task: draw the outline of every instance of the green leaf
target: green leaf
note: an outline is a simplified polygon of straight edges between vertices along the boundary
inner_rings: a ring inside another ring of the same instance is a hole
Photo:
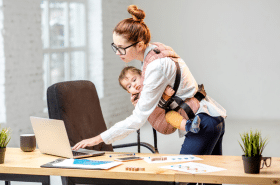
[[[240,146],[242,149],[246,157],[247,156],[249,157],[254,156],[261,155],[268,142],[268,138],[262,139],[261,134],[262,133],[256,130],[254,133],[251,129],[250,131],[246,132],[245,132],[242,134],[240,134],[241,142],[238,141]]]
[[[9,142],[11,138],[11,130],[8,128],[2,128],[4,129],[0,129],[0,148],[5,148]]]

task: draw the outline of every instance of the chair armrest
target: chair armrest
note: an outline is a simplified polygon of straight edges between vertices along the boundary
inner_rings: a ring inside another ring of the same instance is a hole
[[[144,142],[140,142],[140,146],[146,147],[148,149],[153,153],[158,153],[158,150],[154,148],[151,144]],[[120,148],[135,146],[138,146],[138,143],[136,142],[134,143],[122,144],[118,145],[114,145],[113,148],[113,149]]]

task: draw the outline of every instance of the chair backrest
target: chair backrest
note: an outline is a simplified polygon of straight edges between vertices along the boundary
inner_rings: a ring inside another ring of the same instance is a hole
[[[63,120],[64,122],[71,146],[74,146],[78,142],[84,139],[87,139],[98,135],[107,129],[100,106],[100,102],[98,96],[95,86],[92,82],[84,80],[77,81],[70,81],[62,82],[54,84],[47,89],[47,98],[49,118]],[[113,151],[112,145],[106,145],[105,143],[101,143],[98,145],[93,147],[89,147],[86,149],[90,149],[106,151]]]

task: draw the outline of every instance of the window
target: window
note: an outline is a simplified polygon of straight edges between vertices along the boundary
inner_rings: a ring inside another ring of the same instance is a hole
[[[42,36],[44,59],[44,73],[45,93],[49,86],[55,83],[63,81],[74,80],[88,79],[87,65],[88,67],[87,56],[87,28],[86,19],[87,15],[86,4],[86,0],[41,0],[42,22]]]

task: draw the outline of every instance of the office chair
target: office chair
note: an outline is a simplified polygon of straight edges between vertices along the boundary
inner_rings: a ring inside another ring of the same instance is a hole
[[[90,138],[98,135],[107,129],[102,113],[98,96],[95,86],[92,82],[85,80],[80,80],[76,81],[69,81],[57,83],[50,86],[47,90],[47,99],[49,118],[63,120],[64,122],[71,146],[73,146],[81,140]],[[112,146],[111,144],[107,145],[104,142],[92,147],[87,147],[87,149],[102,151],[113,151],[114,148],[121,148],[125,147],[138,146],[138,151],[140,154],[140,146],[146,147],[148,149],[153,153],[158,153],[157,144],[157,139],[156,130],[153,129],[154,139],[154,147],[148,143],[140,142],[140,128],[137,132],[137,142],[118,145]],[[62,179],[63,182],[66,179]]]
[[[77,81],[70,81],[62,82],[54,84],[47,89],[47,99],[49,118],[63,120],[65,123],[66,130],[68,135],[71,147],[73,146],[78,142],[84,139],[90,138],[95,136],[99,134],[107,129],[102,113],[98,96],[95,86],[92,82],[83,80]],[[113,151],[113,148],[121,148],[125,147],[138,146],[138,153],[140,146],[148,148],[152,153],[157,153],[157,139],[155,129],[154,132],[154,143],[155,147],[147,143],[140,142],[140,130],[137,131],[138,135],[137,142],[113,146],[102,143],[96,146],[87,148],[89,149],[107,151]]]

